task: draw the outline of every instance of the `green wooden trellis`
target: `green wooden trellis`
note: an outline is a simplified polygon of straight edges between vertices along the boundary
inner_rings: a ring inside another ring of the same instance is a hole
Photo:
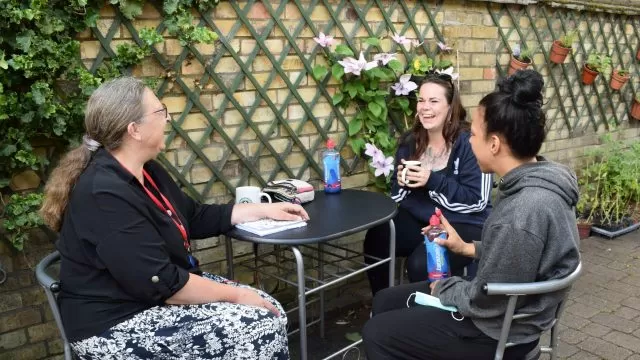
[[[237,186],[246,184],[251,176],[262,185],[276,177],[279,171],[290,177],[303,178],[308,169],[318,174],[322,172],[317,155],[335,122],[343,129],[347,127],[347,120],[342,112],[335,109],[325,121],[319,121],[313,116],[314,108],[321,100],[331,103],[331,94],[328,90],[329,77],[316,83],[318,91],[310,102],[305,102],[297,89],[304,80],[315,81],[311,75],[314,58],[324,49],[317,47],[305,52],[295,41],[305,28],[316,35],[322,32],[342,38],[353,50],[369,52],[355,35],[362,29],[370,36],[382,36],[389,31],[400,34],[413,30],[420,41],[435,39],[443,41],[441,30],[435,25],[435,16],[442,11],[442,4],[429,5],[423,2],[411,3],[377,0],[364,3],[356,1],[291,1],[304,19],[290,30],[282,20],[287,2],[262,2],[253,0],[245,2],[242,7],[235,1],[229,2],[238,17],[226,36],[221,33],[212,17],[214,10],[199,14],[199,26],[207,26],[220,35],[220,44],[213,56],[205,57],[193,46],[185,46],[174,61],[152,48],[152,58],[168,73],[155,90],[160,98],[170,93],[171,86],[176,87],[187,97],[186,107],[179,115],[174,114],[173,126],[165,142],[170,145],[178,136],[192,152],[183,166],[175,167],[169,159],[161,155],[160,160],[171,173],[193,196],[202,201],[206,200],[215,182],[220,181],[231,194]],[[101,47],[89,71],[95,72],[104,60],[115,55],[110,46],[119,27],[124,26],[137,44],[142,44],[135,26],[116,9],[116,17],[104,35],[96,27],[91,30]],[[193,140],[182,127],[188,114],[195,111],[201,113],[207,118],[208,126],[199,140]],[[198,80],[199,85],[192,90],[180,73],[183,61],[198,61],[205,71]],[[219,121],[230,103],[240,113],[243,121],[233,136],[229,136]],[[256,41],[256,47],[246,56],[241,57],[231,43],[243,26]],[[211,161],[202,150],[214,132],[222,137],[228,148],[219,160]],[[199,99],[207,84],[213,84],[225,96],[221,104],[211,113]],[[266,56],[273,68],[263,86],[259,84],[250,66],[259,54]],[[229,80],[216,73],[215,68],[224,56],[231,57],[238,65],[241,71]],[[245,79],[249,81],[257,93],[255,101],[251,106],[243,107],[232,95],[242,89]],[[213,174],[200,190],[190,182],[188,174],[199,162]],[[262,103],[276,116],[264,131],[251,119]],[[248,154],[237,144],[245,131],[253,131],[261,144],[252,154]],[[281,67],[287,55],[294,55],[302,60],[303,68],[297,76],[291,77]],[[285,44],[281,53],[272,53],[265,42],[276,28],[285,36]],[[266,92],[277,76],[285,83],[289,91],[285,99],[273,99]],[[255,3],[261,3],[270,16],[267,21],[257,24],[247,17]],[[300,105],[305,113],[298,125],[292,126],[286,116],[287,107],[292,104]],[[307,145],[299,139],[306,122],[311,122],[319,136]],[[260,172],[257,161],[266,150],[266,155],[276,160],[276,167],[268,173]],[[304,155],[305,161],[299,168],[293,169],[287,166],[286,159],[296,149]],[[361,168],[362,162],[357,158],[342,161],[343,172],[349,174]],[[284,152],[277,152],[269,141],[275,136],[286,137],[290,140]],[[311,14],[316,8],[324,8],[331,17],[327,22],[312,21]],[[376,7],[382,14],[384,21],[372,23],[365,20],[367,13]],[[224,172],[235,160],[238,164],[240,177],[235,182]],[[414,18],[418,12],[425,12],[431,25],[416,24]],[[346,132],[342,132],[337,142],[339,147],[347,146]],[[340,19],[349,18],[355,25],[348,31]],[[392,20],[394,15],[407,20],[400,25]],[[432,55],[430,47],[425,43],[422,48],[428,56]],[[156,29],[160,34],[167,28],[162,22]],[[279,127],[285,131],[278,135]],[[398,49],[407,55],[406,49]],[[159,12],[160,5],[154,4]]]
[[[297,42],[303,32],[332,34],[356,51],[370,52],[362,40],[369,36],[381,36],[391,32],[399,34],[414,33],[427,56],[433,56],[431,51],[434,41],[444,41],[442,32],[444,25],[435,21],[446,10],[446,2],[369,0],[365,2],[353,0],[299,0],[274,2],[250,0],[239,5],[236,1],[227,2],[235,13],[235,22],[225,35],[216,25],[215,10],[197,14],[199,25],[208,27],[221,36],[215,54],[205,56],[194,46],[185,46],[175,58],[153,49],[151,59],[167,72],[155,90],[160,98],[178,92],[186,97],[186,107],[174,119],[166,144],[180,140],[190,152],[184,164],[174,166],[175,161],[163,156],[159,159],[171,173],[193,196],[202,201],[209,199],[215,182],[220,182],[229,194],[233,194],[235,187],[255,180],[260,186],[282,174],[297,178],[317,177],[321,170],[317,155],[328,135],[347,128],[348,115],[334,108],[326,119],[316,119],[313,111],[319,103],[331,104],[330,77],[317,81],[310,75],[316,58],[324,49]],[[504,75],[511,47],[520,40],[538,48],[537,54],[542,54],[543,62],[534,61],[533,67],[545,76],[549,88],[546,95],[549,118],[548,123],[577,135],[589,127],[596,129],[611,118],[618,124],[626,120],[633,96],[638,92],[637,83],[640,67],[634,55],[640,41],[640,18],[624,15],[580,12],[543,6],[524,6],[487,3],[487,9],[499,31],[499,42],[496,51],[498,73]],[[618,93],[608,88],[609,75],[598,77],[595,86],[583,86],[580,82],[581,67],[589,51],[595,48],[612,54],[614,64],[623,64],[635,77]],[[130,33],[134,42],[141,44],[137,28],[116,9],[116,17],[104,33],[97,28],[92,28],[92,34],[102,45],[89,71],[95,72],[105,59],[114,56],[111,46],[118,29],[123,28]],[[574,26],[580,26],[580,40],[569,60],[561,65],[549,65],[548,51],[552,41]],[[183,129],[187,115],[198,111],[205,117],[207,125],[199,139],[192,139],[188,130]],[[262,86],[253,71],[253,64],[258,56],[266,57],[272,68]],[[220,158],[210,160],[203,150],[215,135],[227,145]],[[242,119],[234,134],[219,122],[231,106],[237,111]],[[234,44],[243,29],[257,44],[242,56]],[[204,70],[195,80],[180,73],[184,62],[198,62]],[[245,83],[255,90],[255,100],[246,107],[232,96],[239,91],[246,91]],[[357,157],[341,161],[343,172],[348,175],[362,170],[363,162]],[[189,173],[203,166],[212,176],[203,184],[191,184]],[[217,68],[221,61],[231,58],[241,70],[234,74],[219,74]],[[209,111],[199,98],[210,93],[224,95],[213,111]],[[266,43],[276,31],[284,36],[282,51],[272,52]],[[274,98],[267,93],[276,79],[280,79],[287,88],[286,95]],[[290,73],[283,69],[284,60],[292,56],[301,60],[302,69]],[[253,121],[259,107],[273,113],[274,119],[266,124]],[[268,17],[258,22],[248,17],[253,6],[262,6]],[[291,105],[301,106],[303,119],[289,121],[287,109]],[[259,145],[250,151],[240,138],[246,133],[254,134]],[[285,11],[298,11],[302,19],[292,26],[283,20]],[[317,90],[310,101],[304,101],[300,89],[305,83]],[[287,165],[287,158],[295,152],[303,155],[304,163],[292,167]],[[267,171],[260,168],[260,158],[272,158],[276,167]],[[317,10],[327,11],[329,18],[322,21],[312,20],[312,13]],[[271,141],[275,139],[288,139],[284,151],[277,151]],[[341,132],[337,141],[339,147],[347,146],[346,130]],[[367,21],[367,14],[378,11],[383,18],[379,21]],[[303,132],[309,123],[318,135],[304,137]],[[427,24],[418,24],[415,19],[420,15],[429,20]],[[537,26],[520,26],[521,18]],[[163,22],[156,29],[160,34],[167,29]],[[407,50],[393,46],[392,51],[399,51],[408,56]],[[153,3],[160,13],[161,5]],[[363,31],[367,36],[355,37]],[[347,19],[352,27],[344,26]],[[632,32],[624,32],[631,26]]]
[[[532,67],[545,76],[546,86],[550,88],[545,96],[547,109],[557,109],[547,123],[556,125],[556,129],[567,129],[571,135],[579,135],[589,128],[597,131],[602,124],[607,130],[612,125],[620,125],[623,121],[627,121],[632,101],[638,92],[637,78],[640,74],[640,65],[636,59],[636,52],[640,42],[640,17],[599,12],[582,12],[545,6],[494,5],[487,3],[487,8],[495,24],[498,28],[501,42],[497,50],[497,69],[501,76],[505,76],[509,55],[514,44],[524,43],[530,48],[537,48],[536,54],[542,54],[544,60],[541,64],[534,60]],[[610,74],[600,74],[592,86],[583,85],[581,81],[582,67],[589,53],[595,51],[612,55],[613,67],[621,67],[630,71],[632,78],[620,91],[613,91],[609,86]],[[549,53],[551,42],[574,28],[580,29],[578,43],[574,45],[573,55],[569,55],[564,64],[556,65],[549,61]],[[520,25],[520,19],[525,19],[532,25],[525,27]],[[625,33],[629,27],[633,30],[631,34]],[[500,26],[502,20],[509,25]]]

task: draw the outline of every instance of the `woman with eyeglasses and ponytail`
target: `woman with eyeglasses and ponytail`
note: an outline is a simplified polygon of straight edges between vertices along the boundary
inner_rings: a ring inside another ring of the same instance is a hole
[[[578,200],[577,178],[569,167],[549,161],[537,155],[545,138],[546,117],[542,108],[544,83],[541,75],[533,70],[521,70],[499,82],[496,90],[482,98],[472,117],[471,135],[468,139],[481,171],[500,175],[496,204],[483,227],[481,241],[468,242],[446,216],[439,217],[449,237],[437,243],[460,255],[479,260],[477,274],[472,280],[457,276],[441,280],[401,285],[381,291],[373,301],[373,316],[365,325],[362,336],[368,360],[404,359],[424,360],[494,359],[508,304],[507,297],[487,295],[483,288],[488,283],[531,283],[565,278],[576,270],[580,260],[578,235],[573,208]],[[513,319],[506,341],[509,345],[504,352],[504,359],[538,359],[540,352],[538,345],[540,335],[554,324],[559,303],[566,297],[568,289],[519,298],[516,305],[517,313],[531,315]],[[417,304],[414,295],[418,292],[436,296],[447,309]]]
[[[82,145],[66,154],[48,179],[41,213],[47,225],[59,233],[58,249],[61,255],[59,304],[64,328],[75,354],[82,359],[289,359],[285,313],[279,303],[266,293],[200,270],[198,261],[191,253],[191,240],[217,236],[226,232],[235,224],[267,217],[280,220],[309,219],[302,206],[287,203],[219,205],[201,204],[183,193],[164,168],[153,159],[164,149],[164,131],[169,118],[166,107],[139,79],[124,77],[101,84],[90,97],[85,112],[85,134]]]
[[[418,89],[415,122],[413,128],[401,137],[395,159],[396,168],[392,177],[391,197],[398,203],[398,212],[394,219],[396,238],[396,256],[407,257],[407,271],[410,282],[425,281],[428,275],[425,244],[421,229],[426,226],[437,207],[455,225],[466,241],[479,240],[482,226],[490,211],[491,175],[482,173],[469,144],[469,125],[466,119],[466,112],[461,103],[459,92],[451,76],[445,73],[432,72],[427,74]],[[364,245],[365,261],[371,263],[389,256],[389,225],[385,223],[369,230],[366,234]],[[388,286],[388,266],[379,266],[368,271],[368,277],[373,295]],[[449,263],[452,275],[462,275],[465,267],[473,260],[450,252]],[[419,165],[404,165],[407,160],[419,161]],[[408,167],[404,183],[401,171]]]

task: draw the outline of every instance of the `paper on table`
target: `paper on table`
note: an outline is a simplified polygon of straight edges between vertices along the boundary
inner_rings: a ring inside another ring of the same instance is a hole
[[[262,236],[271,234],[294,228],[303,227],[307,225],[306,221],[302,220],[295,220],[287,221],[283,220],[263,219],[258,220],[235,225],[239,229],[253,233]]]

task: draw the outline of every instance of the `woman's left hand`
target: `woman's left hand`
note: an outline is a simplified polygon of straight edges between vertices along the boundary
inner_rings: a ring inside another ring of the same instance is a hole
[[[422,167],[407,166],[411,169],[406,173],[407,184],[404,186],[411,188],[417,188],[426,186],[426,184],[429,178],[431,171]]]
[[[309,220],[309,216],[303,207],[299,205],[285,202],[278,202],[280,203],[264,204],[259,204],[264,207],[264,217],[266,217],[277,220]]]
[[[309,216],[302,206],[295,204],[283,202],[276,203],[244,204],[235,204],[232,211],[231,223],[234,225],[236,224],[258,220],[264,218],[269,218],[277,220],[309,220]]]

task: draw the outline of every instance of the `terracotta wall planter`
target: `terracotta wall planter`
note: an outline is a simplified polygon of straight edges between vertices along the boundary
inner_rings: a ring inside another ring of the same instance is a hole
[[[520,61],[512,56],[511,59],[508,71],[508,75],[510,75],[514,74],[517,70],[526,69],[530,64],[530,62],[524,62]]]
[[[589,237],[590,236],[591,228],[592,224],[588,223],[579,223],[581,222],[577,223],[577,224],[579,236],[580,239],[585,239]]]
[[[566,48],[562,46],[559,40],[555,40],[552,45],[550,53],[550,58],[549,56],[550,61],[556,64],[560,64],[564,62],[566,58],[566,57],[571,50],[571,48]]]
[[[630,77],[630,75],[629,74],[623,75],[619,75],[617,71],[613,71],[612,74],[610,82],[610,87],[614,90],[619,90],[627,81]]]
[[[640,121],[640,103],[637,99],[633,99],[635,100],[632,103],[631,111],[630,113],[631,117],[639,121]]]
[[[597,76],[598,76],[599,72],[591,70],[585,64],[583,67],[582,76],[582,80],[585,85],[591,85],[594,81]]]
[[[637,51],[636,58],[638,60],[640,60],[640,46]]]

